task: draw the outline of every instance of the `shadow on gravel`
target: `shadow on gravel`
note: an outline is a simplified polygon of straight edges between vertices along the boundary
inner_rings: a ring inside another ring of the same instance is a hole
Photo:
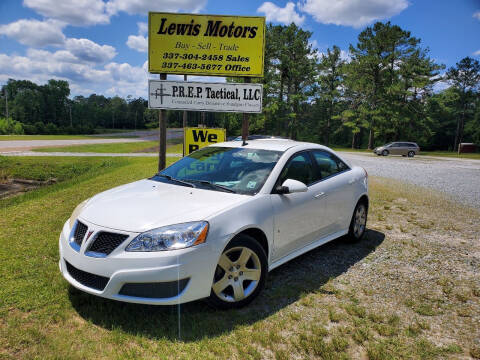
[[[166,339],[174,341],[192,342],[207,337],[215,337],[230,332],[239,326],[252,324],[271,315],[299,299],[304,294],[315,292],[330,293],[320,288],[330,279],[340,275],[374,251],[383,241],[385,237],[383,233],[372,230],[368,230],[364,239],[358,243],[349,243],[340,238],[305,254],[270,272],[265,288],[258,298],[245,308],[237,310],[223,311],[214,310],[201,301],[175,306],[155,306],[124,303],[100,298],[81,292],[70,286],[69,295],[72,304],[80,316],[96,325],[110,330],[117,329],[133,335],[138,335],[152,339]]]

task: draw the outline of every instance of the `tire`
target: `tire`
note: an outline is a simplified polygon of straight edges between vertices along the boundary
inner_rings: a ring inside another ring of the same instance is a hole
[[[409,151],[408,153],[408,157],[414,157],[415,153],[414,151]]]
[[[383,156],[388,156],[389,155],[389,151],[387,150],[383,150],[382,153]]]
[[[211,306],[220,309],[225,309],[240,308],[250,303],[261,291],[265,285],[268,270],[267,257],[263,248],[254,238],[244,234],[240,234],[229,243],[223,252],[220,258],[215,272],[210,295],[207,301]]]
[[[347,238],[351,242],[358,242],[363,238],[366,231],[366,225],[368,213],[368,206],[365,200],[360,200],[357,204],[354,210],[351,221]]]

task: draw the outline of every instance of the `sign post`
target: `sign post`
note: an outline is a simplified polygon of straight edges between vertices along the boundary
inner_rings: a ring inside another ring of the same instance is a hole
[[[163,170],[166,166],[166,110],[162,109],[159,112],[159,160],[158,169],[159,171]],[[161,72],[160,76],[160,80],[167,80],[167,74]]]

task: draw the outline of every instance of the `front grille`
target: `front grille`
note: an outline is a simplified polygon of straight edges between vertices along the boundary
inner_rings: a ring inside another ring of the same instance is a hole
[[[74,234],[74,241],[77,245],[81,246],[83,240],[88,229],[88,228],[86,225],[79,221],[77,221],[77,223]]]
[[[136,297],[151,298],[169,298],[174,297],[178,295],[184,290],[188,283],[189,278],[176,281],[167,282],[147,283],[127,283],[123,285],[119,293],[121,295]]]
[[[76,268],[65,260],[66,267],[68,272],[71,276],[73,278],[78,282],[85,286],[101,291],[103,291],[109,280],[109,278],[98,275],[93,274]]]
[[[106,232],[99,232],[96,236],[89,248],[88,251],[105,254],[108,255],[124,241],[128,238],[128,235]]]

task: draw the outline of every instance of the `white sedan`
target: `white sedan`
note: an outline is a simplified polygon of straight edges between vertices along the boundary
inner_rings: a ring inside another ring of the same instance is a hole
[[[237,141],[221,143],[203,148],[180,160],[152,177],[114,188],[96,195],[80,204],[65,223],[59,239],[60,269],[66,280],[75,287],[88,293],[115,300],[147,304],[177,304],[205,298],[216,307],[227,308],[244,306],[254,299],[264,286],[269,271],[298,256],[329,241],[345,235],[352,240],[360,240],[365,231],[369,201],[367,172],[362,168],[350,165],[331,149],[317,144],[276,139],[250,140],[244,147]]]

